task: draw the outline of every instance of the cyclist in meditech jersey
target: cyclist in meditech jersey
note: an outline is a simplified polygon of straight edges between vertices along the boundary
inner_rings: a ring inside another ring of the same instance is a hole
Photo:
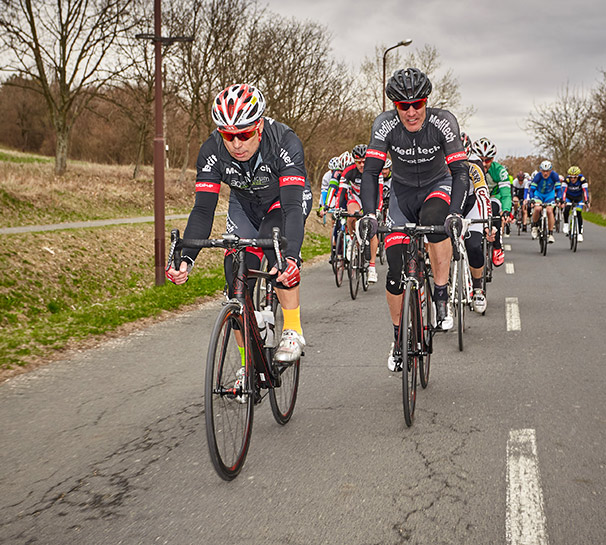
[[[271,238],[272,228],[278,226],[289,242],[285,252],[287,267],[283,272],[277,272],[273,250],[265,253],[271,273],[278,273],[276,286],[284,317],[284,330],[274,358],[280,362],[298,361],[305,345],[301,327],[299,297],[300,269],[300,253],[304,232],[305,213],[311,211],[311,200],[304,210],[304,194],[307,178],[301,141],[289,127],[263,115],[266,103],[263,94],[252,85],[234,84],[221,91],[214,100],[211,114],[217,128],[202,145],[198,154],[195,202],[184,233],[184,238],[202,239],[210,237],[221,182],[231,187],[228,229],[242,237]],[[191,249],[183,249],[183,260],[179,272],[171,266],[167,271],[167,277],[176,284],[184,284],[199,252]],[[231,284],[232,256],[228,253],[225,258],[226,280]],[[259,256],[247,253],[247,259],[254,266],[259,267]],[[233,294],[233,286],[229,285],[229,293]]]
[[[547,206],[548,226],[548,243],[555,243],[555,238],[553,232],[555,221],[553,209],[557,199],[561,199],[562,195],[562,189],[559,174],[553,170],[552,164],[549,160],[545,160],[540,164],[539,171],[531,182],[529,188],[528,198],[535,201],[532,217],[532,221],[531,238],[536,239],[538,235],[538,225],[539,219],[543,206]]]
[[[493,254],[492,259],[494,266],[498,267],[502,265],[504,261],[504,253],[502,248],[501,235],[501,231],[502,221],[509,221],[511,216],[511,206],[512,202],[511,193],[511,186],[508,173],[504,166],[494,160],[497,153],[496,145],[487,138],[482,138],[472,143],[472,150],[482,161],[486,174],[486,180],[491,196],[491,200],[493,223],[497,230],[495,240],[493,244]]]
[[[570,211],[572,206],[577,207],[577,214],[579,230],[578,238],[578,242],[583,242],[583,227],[582,208],[578,205],[583,204],[588,210],[589,206],[589,198],[588,181],[583,175],[579,166],[571,166],[568,171],[563,186],[563,192],[562,199],[565,204],[564,213],[564,220],[563,231],[567,236],[569,228],[568,224]]]
[[[461,138],[466,153],[469,159],[469,185],[465,207],[463,212],[466,219],[489,219],[492,215],[489,191],[486,180],[482,161],[473,153],[471,148],[472,142],[468,135],[462,131]],[[484,266],[483,235],[486,225],[477,223],[469,225],[468,233],[465,239],[465,245],[472,277],[473,289],[473,307],[474,311],[481,314],[485,312],[487,307],[486,294],[482,287],[483,272]],[[493,234],[487,233],[489,240],[493,241],[496,228],[492,227]]]
[[[367,152],[361,188],[363,208],[367,214],[375,210],[378,200],[378,179],[389,151],[393,163],[388,224],[399,225],[410,222],[427,225],[444,224],[449,233],[455,224],[460,230],[469,180],[467,158],[461,142],[457,120],[449,111],[427,107],[427,99],[433,87],[428,77],[415,67],[396,71],[386,85],[386,95],[394,104],[394,109],[382,113],[375,119]],[[453,324],[452,314],[448,310],[448,284],[452,245],[448,235],[428,235],[428,250],[434,275],[437,318],[443,329],[451,329]],[[385,243],[388,265],[386,295],[395,335],[397,340],[403,288],[400,282],[402,267],[402,244],[408,243],[408,238],[398,232],[386,236]],[[376,219],[369,215],[370,224],[376,225]]]
[[[354,164],[344,170],[341,177],[341,185],[340,192],[345,192],[346,196],[346,204],[347,212],[351,214],[362,210],[362,204],[360,194],[360,189],[365,162],[367,146],[363,144],[358,144],[353,149],[351,153],[354,160]],[[368,281],[374,283],[378,281],[376,269],[376,254],[378,247],[378,238],[375,234],[370,241],[370,259],[368,273]],[[355,231],[356,218],[352,217],[347,219],[348,231],[352,235]]]

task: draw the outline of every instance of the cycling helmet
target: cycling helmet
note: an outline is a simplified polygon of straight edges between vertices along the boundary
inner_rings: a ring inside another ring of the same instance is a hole
[[[480,157],[487,158],[495,158],[497,151],[496,145],[489,140],[489,139],[484,137],[474,142],[471,147],[472,151]]]
[[[571,166],[568,170],[567,174],[570,176],[579,176],[581,173],[581,171],[579,167],[577,166]]]
[[[411,101],[426,98],[432,92],[432,85],[428,77],[417,68],[408,68],[395,71],[392,76],[388,81],[385,91],[388,98],[394,102],[405,101]]]
[[[386,168],[390,169],[392,166],[392,162],[390,158],[387,158],[383,167],[384,169]]]
[[[234,131],[252,125],[260,119],[266,107],[266,103],[263,94],[257,89],[251,85],[245,84],[234,84],[221,91],[215,98],[213,104],[211,113],[213,121],[219,128]]]
[[[522,171],[521,171],[517,173],[517,176],[516,176],[519,181],[524,181],[526,174]]]
[[[341,154],[339,158],[341,162],[340,167],[341,165],[341,170],[343,170],[350,165],[354,163],[354,161],[353,157],[349,151],[346,151]]]
[[[464,132],[461,132],[460,137],[461,135],[461,140],[465,151],[468,157],[470,157],[471,153],[471,140],[469,136]]]
[[[328,164],[328,168],[332,171],[339,170],[341,170],[340,165],[340,158],[338,157],[334,157],[329,160]]]
[[[541,171],[547,171],[552,170],[552,163],[548,160],[544,160],[546,161],[541,162],[540,167],[539,167]]]
[[[356,160],[362,159],[365,157],[367,149],[368,146],[364,144],[359,144],[354,147],[352,151],[352,155],[355,161]]]

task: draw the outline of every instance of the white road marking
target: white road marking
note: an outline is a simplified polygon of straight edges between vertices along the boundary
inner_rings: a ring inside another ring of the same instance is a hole
[[[508,545],[548,545],[548,540],[537,454],[536,434],[534,429],[510,430],[507,446],[507,494],[506,535]]]
[[[507,251],[511,251],[512,249],[511,245],[509,244],[505,244],[504,246],[504,250]]]
[[[506,274],[515,274],[514,264],[511,262],[506,262],[505,265],[505,270]]]
[[[521,331],[521,322],[517,297],[506,297],[506,315],[507,331]]]

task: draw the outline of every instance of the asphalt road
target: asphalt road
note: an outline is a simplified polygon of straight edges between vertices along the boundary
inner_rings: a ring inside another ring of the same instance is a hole
[[[204,362],[209,333],[218,311],[217,302],[0,384],[0,543],[13,544],[302,544],[600,544],[606,542],[606,348],[604,327],[606,251],[605,229],[588,224],[577,254],[572,254],[561,234],[544,258],[528,234],[504,240],[512,247],[489,288],[487,316],[468,315],[465,352],[458,352],[455,332],[436,336],[429,388],[419,392],[414,426],[406,428],[402,412],[400,375],[388,372],[385,361],[392,334],[383,293],[384,267],[379,269],[380,283],[351,301],[346,285],[337,290],[327,263],[305,269],[302,289],[304,330],[308,342],[295,415],[285,428],[275,424],[267,400],[256,411],[251,448],[242,474],[230,484],[219,479],[210,463],[205,436],[203,408]],[[520,329],[509,313],[518,309]]]

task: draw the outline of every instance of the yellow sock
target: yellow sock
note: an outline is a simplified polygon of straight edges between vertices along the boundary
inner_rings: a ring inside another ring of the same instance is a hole
[[[285,330],[290,329],[295,331],[299,334],[302,334],[302,330],[300,318],[300,306],[295,309],[282,309],[284,320],[284,324],[283,329]]]
[[[245,350],[244,346],[240,347],[239,345],[238,348],[239,352],[240,350],[241,358],[241,364],[244,368],[245,364]]]

